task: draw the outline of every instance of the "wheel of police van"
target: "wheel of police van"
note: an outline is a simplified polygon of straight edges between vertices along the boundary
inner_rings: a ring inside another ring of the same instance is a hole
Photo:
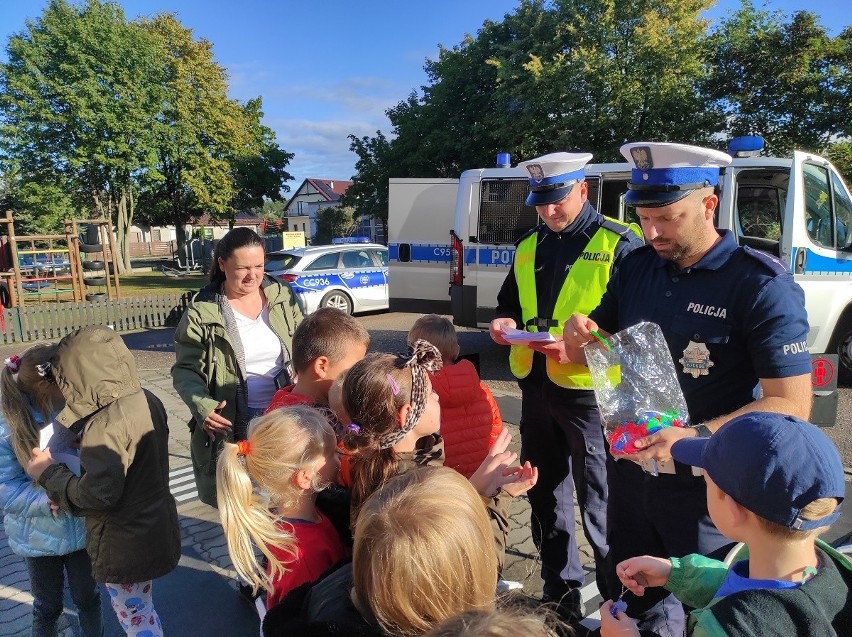
[[[344,292],[337,290],[333,290],[323,296],[320,302],[320,307],[332,307],[343,311],[348,314],[352,314],[353,308],[353,303],[350,297]]]

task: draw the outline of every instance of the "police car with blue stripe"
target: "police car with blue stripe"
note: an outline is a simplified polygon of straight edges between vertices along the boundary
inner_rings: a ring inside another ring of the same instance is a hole
[[[265,272],[287,282],[295,292],[305,314],[311,313],[320,307],[335,307],[349,313],[388,309],[388,250],[384,245],[368,243],[352,243],[287,249],[266,254]]]

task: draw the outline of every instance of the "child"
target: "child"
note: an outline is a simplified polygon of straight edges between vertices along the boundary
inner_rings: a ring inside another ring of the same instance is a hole
[[[56,463],[50,450],[32,449],[32,457],[26,469],[28,474],[46,489],[50,499],[62,509],[85,518],[87,533],[87,552],[91,556],[94,579],[105,584],[118,619],[127,635],[146,630],[151,637],[161,637],[163,633],[152,599],[152,580],[173,571],[180,558],[181,544],[176,505],[168,487],[168,424],[165,409],[158,398],[140,386],[134,359],[119,335],[109,327],[95,326],[80,329],[62,338],[51,361],[37,368],[43,378],[58,385],[67,402],[55,420],[75,432],[82,432],[80,451],[81,476],[77,476],[64,464]]]
[[[81,632],[84,637],[101,637],[102,625],[99,588],[93,578],[91,561],[85,549],[86,537],[84,521],[54,506],[43,488],[33,483],[24,470],[33,448],[41,446],[40,439],[47,438],[54,429],[52,417],[64,404],[64,398],[56,385],[45,380],[37,371],[37,367],[48,362],[57,350],[55,344],[35,344],[20,355],[7,358],[0,374],[2,389],[2,414],[6,419],[0,418],[0,508],[4,516],[4,525],[12,552],[25,558],[33,597],[32,634],[36,637],[56,637],[57,622],[63,611],[63,588],[66,573],[72,599],[77,609]],[[60,425],[49,439],[48,446],[55,455],[66,454],[72,462],[80,456],[76,446],[76,436]]]
[[[563,634],[574,634],[567,625],[562,624],[557,618],[529,612],[524,612],[518,609],[496,609],[492,611],[469,611],[459,614],[428,631],[423,637],[558,637],[557,629]]]
[[[444,441],[446,455],[444,463],[469,478],[481,464],[491,446],[504,427],[499,409],[489,389],[482,383],[474,365],[468,360],[456,360],[459,353],[459,345],[455,329],[449,320],[439,315],[429,314],[421,317],[414,324],[408,334],[409,347],[420,339],[428,341],[438,349],[442,357],[443,367],[430,375],[433,389],[438,395],[441,407],[441,435]]]
[[[375,353],[356,363],[346,374],[343,385],[343,407],[351,418],[343,442],[350,455],[353,520],[361,503],[391,477],[417,466],[442,466],[444,461],[443,441],[439,433],[441,422],[441,409],[437,395],[432,389],[429,372],[434,372],[441,368],[441,355],[434,346],[423,340],[417,340],[409,357]],[[526,492],[535,482],[538,471],[527,464],[512,471],[504,471],[518,456],[506,450],[511,437],[505,430],[497,439],[488,455],[470,479],[479,493],[486,498],[495,498],[501,490],[513,496]]]
[[[266,413],[279,407],[305,403],[323,407],[327,406],[330,387],[340,373],[348,369],[365,355],[370,342],[369,333],[356,319],[336,308],[324,307],[305,317],[295,330],[293,338],[293,364],[297,377],[296,383],[280,389],[275,393]]]
[[[217,467],[217,494],[223,526],[231,558],[239,575],[255,589],[261,587],[267,590],[267,608],[274,606],[292,589],[306,582],[313,582],[331,566],[347,555],[338,533],[328,520],[316,507],[316,495],[336,479],[339,465],[335,434],[324,415],[309,406],[300,405],[277,409],[253,420],[250,424],[246,441],[225,445]],[[259,548],[269,562],[265,570],[256,557],[254,546]],[[257,489],[264,491],[264,500],[257,495]]]
[[[270,610],[262,625],[266,637],[321,637],[333,635],[374,636],[419,636],[442,621],[468,610],[490,610],[494,608],[497,570],[490,525],[479,495],[464,477],[448,468],[426,467],[392,478],[363,503],[357,522],[352,562],[332,572],[315,585],[294,590],[281,604]]]
[[[649,556],[628,559],[616,567],[623,585],[639,596],[647,586],[664,586],[686,605],[694,607],[687,624],[687,635],[852,635],[852,602],[848,596],[852,582],[852,562],[816,537],[840,516],[838,506],[845,494],[844,473],[839,454],[830,439],[816,426],[793,417],[773,413],[751,412],[731,420],[708,438],[679,439],[672,447],[673,459],[705,469],[709,513],[716,527],[729,538],[746,544],[749,557],[728,568],[722,563],[696,554],[668,560]],[[623,612],[611,616],[612,600],[601,606],[602,635],[640,635],[634,624]]]

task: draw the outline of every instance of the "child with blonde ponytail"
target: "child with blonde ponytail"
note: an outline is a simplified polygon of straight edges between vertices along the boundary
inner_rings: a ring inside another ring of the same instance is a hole
[[[316,508],[316,495],[333,482],[340,467],[335,433],[325,417],[314,408],[307,406],[292,406],[274,410],[256,418],[250,423],[246,440],[233,444],[225,443],[217,467],[217,495],[222,523],[232,561],[238,574],[256,590],[263,587],[267,592],[267,608],[271,608],[290,590],[302,584],[315,581],[330,567],[348,555],[333,524]],[[255,552],[256,546],[269,561],[265,570]]]
[[[19,356],[10,356],[0,370],[0,402],[2,406],[0,417],[0,508],[11,551],[25,558],[30,578],[33,598],[32,634],[36,637],[55,637],[59,618],[63,611],[63,589],[66,574],[72,599],[77,608],[82,637],[97,637],[103,633],[99,589],[93,577],[91,560],[85,549],[86,535],[84,520],[58,508],[49,498],[45,489],[34,482],[25,472],[33,448],[41,447],[42,431],[46,433],[47,445],[56,457],[65,457],[69,464],[79,464],[75,435],[62,426],[53,424],[53,417],[64,406],[64,399],[57,386],[46,379],[38,369],[51,360],[57,349],[53,344],[41,343],[32,346]]]

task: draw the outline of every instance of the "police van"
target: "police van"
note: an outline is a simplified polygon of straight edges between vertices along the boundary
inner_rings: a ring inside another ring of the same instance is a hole
[[[774,255],[789,267],[804,290],[810,326],[808,348],[814,358],[814,391],[822,399],[812,418],[825,424],[836,415],[837,392],[833,390],[840,375],[844,381],[852,381],[852,198],[837,170],[819,155],[796,151],[791,158],[761,157],[762,141],[759,137],[733,139],[728,152],[735,158],[719,178],[720,201],[716,214],[718,227],[732,230],[740,243]],[[507,158],[500,158],[501,167],[467,170],[460,176],[449,241],[450,254],[445,264],[449,281],[450,312],[456,325],[485,327],[493,317],[498,292],[514,258],[515,242],[539,221],[535,209],[525,205],[529,176],[525,170],[510,166]],[[621,220],[635,221],[623,200],[632,167],[626,163],[586,165],[590,204],[604,214]],[[415,234],[396,237],[396,246],[390,246],[392,279],[401,263],[394,263],[393,255],[409,257],[409,266],[421,251]],[[429,227],[446,225],[450,219],[429,218]]]

